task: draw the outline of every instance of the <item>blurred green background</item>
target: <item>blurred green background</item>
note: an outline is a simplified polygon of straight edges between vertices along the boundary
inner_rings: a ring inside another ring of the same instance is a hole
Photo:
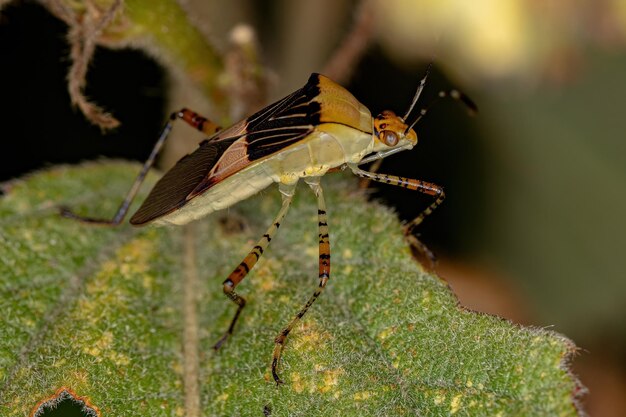
[[[187,0],[182,10],[206,42],[225,57],[219,68],[230,106],[219,104],[199,86],[197,73],[172,58],[177,42],[167,45],[148,30],[139,36],[116,33],[118,38],[101,41],[88,71],[86,95],[120,119],[121,127],[105,135],[71,107],[66,84],[70,47],[66,39],[68,26],[37,1],[4,1],[0,16],[0,112],[4,149],[0,154],[0,180],[6,180],[49,164],[78,161],[103,156],[142,159],[147,154],[167,113],[185,106],[222,120],[233,120],[252,110],[237,105],[233,90],[231,55],[235,25],[247,23],[257,36],[249,63],[260,103],[277,99],[302,85],[311,73],[333,69],[329,65],[356,21],[363,30],[355,35],[368,47],[357,54],[339,81],[375,113],[387,108],[403,113],[429,61],[435,65],[422,99],[424,106],[442,89],[460,88],[478,104],[481,112],[473,119],[454,101],[438,102],[416,128],[420,142],[415,150],[386,159],[379,171],[432,181],[445,187],[449,200],[421,227],[422,239],[441,257],[438,272],[449,281],[463,305],[503,316],[522,323],[551,328],[570,337],[582,349],[574,370],[591,390],[586,407],[592,416],[626,416],[626,169],[626,118],[623,101],[626,94],[626,3],[622,0],[583,1],[487,0],[395,0],[362,2],[345,0],[219,1]],[[411,219],[429,202],[408,192],[380,188],[373,196],[396,206],[401,217]],[[176,159],[200,138],[180,128],[181,145],[171,147],[169,161]],[[161,33],[169,27],[159,23],[150,29]],[[126,5],[139,7],[142,1],[128,1]],[[153,6],[174,2],[153,0]]]

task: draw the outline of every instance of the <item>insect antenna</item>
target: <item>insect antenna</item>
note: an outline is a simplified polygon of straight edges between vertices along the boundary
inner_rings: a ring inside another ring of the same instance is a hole
[[[425,75],[424,76],[420,81],[420,83],[417,89],[413,99],[409,108],[403,117],[403,120],[406,121],[408,117],[414,108],[423,90],[432,66],[432,62],[428,64]]]
[[[449,90],[443,90],[439,92],[437,97],[430,102],[426,107],[420,109],[419,114],[415,121],[410,125],[409,125],[405,131],[405,134],[409,132],[427,113],[431,107],[442,99],[447,98],[451,98],[455,100],[460,101],[467,109],[470,115],[475,115],[478,111],[478,107],[468,96],[456,89]]]

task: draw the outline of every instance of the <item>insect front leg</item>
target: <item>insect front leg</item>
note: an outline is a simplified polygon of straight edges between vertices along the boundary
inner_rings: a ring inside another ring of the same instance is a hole
[[[224,294],[238,306],[235,314],[227,331],[218,341],[213,347],[217,351],[233,332],[234,327],[246,303],[245,299],[235,292],[236,286],[246,277],[249,272],[255,265],[266,249],[278,230],[280,225],[288,211],[296,188],[296,183],[287,185],[281,183],[279,187],[282,197],[282,205],[280,210],[275,219],[257,244],[231,273],[223,283],[223,288]]]
[[[330,278],[330,251],[329,232],[327,218],[326,207],[322,189],[320,185],[320,177],[310,177],[305,180],[317,196],[318,206],[319,244],[319,283],[317,288],[304,306],[289,323],[278,335],[275,339],[275,345],[271,367],[273,378],[278,385],[283,383],[277,373],[277,368],[284,346],[287,337],[295,325],[303,316],[321,294]]]
[[[200,131],[206,134],[211,135],[220,129],[218,125],[190,110],[186,109],[172,113],[168,121],[162,130],[148,158],[144,163],[140,171],[123,201],[114,216],[110,219],[95,218],[76,214],[71,209],[64,207],[60,207],[60,214],[64,217],[74,219],[86,223],[110,226],[116,226],[120,224],[127,214],[128,210],[147,174],[153,165],[157,156],[161,150],[165,141],[172,129],[174,120],[180,119]]]
[[[418,225],[421,224],[425,217],[431,214],[445,199],[445,193],[441,186],[425,181],[384,174],[375,173],[362,170],[355,164],[348,164],[354,174],[360,177],[379,182],[397,186],[420,192],[435,197],[434,201],[415,218],[405,226],[405,232],[410,242],[417,250],[428,258],[431,264],[435,263],[436,259],[434,255],[415,235],[415,230]]]

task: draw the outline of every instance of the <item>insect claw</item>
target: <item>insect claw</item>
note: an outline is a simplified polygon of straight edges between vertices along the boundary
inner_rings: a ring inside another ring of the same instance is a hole
[[[62,217],[75,220],[86,223],[97,223],[97,221],[94,221],[95,219],[90,218],[78,215],[68,207],[66,206],[59,206],[58,209],[59,209],[59,213]]]
[[[427,269],[433,270],[436,266],[438,261],[436,255],[422,242],[418,238],[415,234],[411,233],[411,229],[407,228],[406,232],[406,237],[408,241],[416,259],[423,258],[427,259]]]
[[[62,217],[71,218],[76,218],[76,215],[72,212],[70,208],[66,206],[59,206],[58,209],[59,213]]]
[[[217,351],[220,349],[223,344],[228,338],[230,335],[230,333],[225,333],[217,342],[213,347],[214,350]]]
[[[123,218],[118,216],[117,216],[110,220],[83,216],[74,213],[71,209],[66,206],[58,206],[59,213],[62,217],[78,221],[83,223],[96,225],[107,226],[116,226],[120,224]]]
[[[284,384],[284,382],[279,376],[276,369],[278,364],[278,358],[275,357],[272,362],[271,369],[272,375],[277,386]]]
[[[284,382],[278,375],[274,369],[273,368],[272,373],[273,377],[275,381],[277,387],[283,385],[284,383]]]

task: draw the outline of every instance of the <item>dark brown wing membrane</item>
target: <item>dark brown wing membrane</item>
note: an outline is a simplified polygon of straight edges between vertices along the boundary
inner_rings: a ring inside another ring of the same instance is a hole
[[[186,198],[207,175],[223,153],[237,138],[233,138],[229,141],[203,141],[197,150],[178,161],[175,166],[164,175],[157,183],[139,209],[130,219],[130,223],[136,225],[144,224],[173,211],[186,203]]]
[[[248,124],[246,138],[249,160],[253,161],[275,153],[297,142],[312,132],[320,121],[320,104],[313,100],[320,94],[318,74],[312,74],[305,86],[271,106],[253,115],[247,119]]]

